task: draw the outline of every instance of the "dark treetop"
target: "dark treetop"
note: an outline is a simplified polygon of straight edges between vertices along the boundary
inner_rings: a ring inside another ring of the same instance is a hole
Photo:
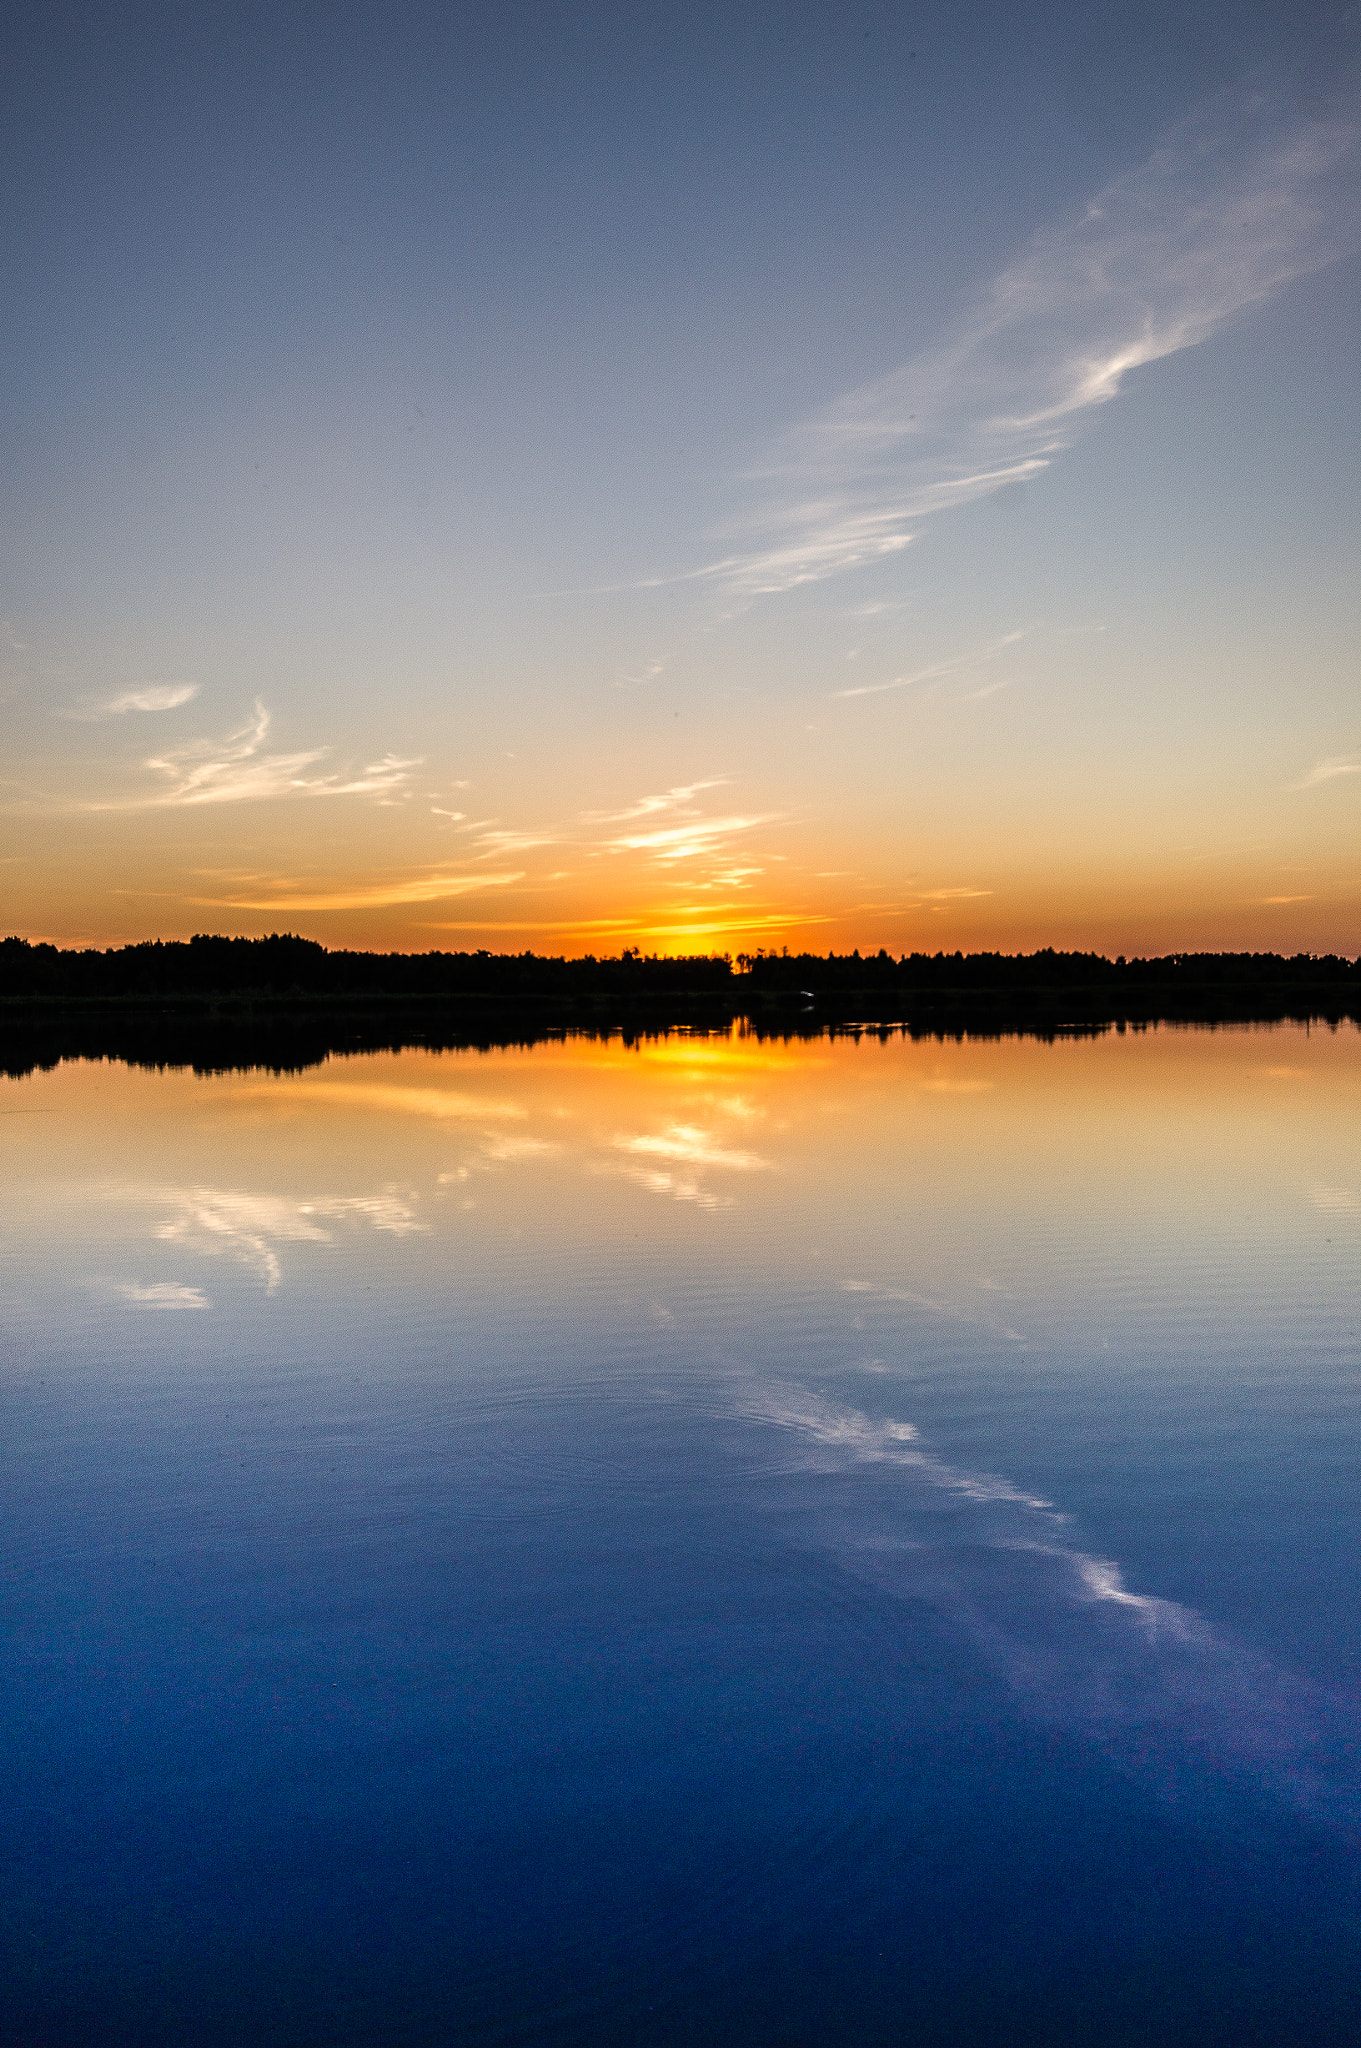
[[[744,1017],[756,1031],[782,1035],[895,1024],[917,1034],[1067,1033],[1157,1022],[1361,1021],[1361,963],[1338,955],[1186,954],[1132,960],[1044,949],[1032,954],[756,954],[658,959],[629,950],[614,958],[465,953],[386,954],[333,950],[291,934],[255,939],[198,936],[187,942],[149,942],[105,951],[64,949],[11,937],[0,942],[0,1071],[19,1074],[68,1056],[111,1057],[213,1068],[247,1065],[298,1068],[341,1050],[518,1043],[569,1030],[653,1032],[675,1026],[718,1027]]]

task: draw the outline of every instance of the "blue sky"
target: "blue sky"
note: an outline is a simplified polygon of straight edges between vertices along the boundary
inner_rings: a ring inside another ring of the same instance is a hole
[[[1225,5],[1185,8],[359,8],[52,10],[9,23],[0,185],[10,315],[0,338],[0,654],[6,927],[69,941],[283,927],[362,944],[700,947],[1079,943],[1117,950],[1240,944],[1358,948],[1361,733],[1356,671],[1357,10]]]

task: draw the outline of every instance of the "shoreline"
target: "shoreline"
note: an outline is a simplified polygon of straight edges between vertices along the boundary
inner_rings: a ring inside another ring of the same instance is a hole
[[[472,995],[440,999],[398,995],[316,996],[254,992],[157,997],[0,997],[0,1073],[14,1079],[71,1059],[106,1059],[153,1067],[184,1067],[210,1072],[255,1068],[300,1072],[332,1056],[412,1049],[487,1051],[577,1036],[635,1042],[682,1032],[710,1035],[740,1027],[756,1039],[789,1040],[824,1036],[898,1035],[937,1040],[1031,1038],[1047,1041],[1171,1027],[1234,1030],[1291,1023],[1330,1030],[1361,1025],[1361,998],[1347,993],[1269,985],[1256,988],[1151,988],[1123,1001],[1090,987],[916,991],[896,1000],[884,991],[851,988],[814,994],[746,990],[740,986],[727,998],[676,992],[670,1001],[625,1000],[614,994],[524,997],[514,1003]]]

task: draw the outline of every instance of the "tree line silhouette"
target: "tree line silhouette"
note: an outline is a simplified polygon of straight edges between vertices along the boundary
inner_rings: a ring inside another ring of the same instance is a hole
[[[1226,996],[1316,997],[1331,1006],[1354,1003],[1361,990],[1361,963],[1345,956],[1259,953],[1183,953],[1130,959],[1047,948],[1030,953],[797,954],[764,950],[736,956],[645,956],[633,948],[613,957],[468,952],[380,953],[333,948],[287,933],[260,938],[199,935],[187,941],[153,941],[102,950],[63,948],[13,937],[0,941],[0,1003],[62,1004],[182,1001],[220,1003],[261,1000],[342,1003],[372,999],[422,1001],[462,998],[503,1003],[565,999],[718,999],[739,1011],[763,999],[792,1002],[847,997],[1078,995],[1125,999]]]
[[[291,934],[258,939],[204,937],[107,949],[68,949],[11,938],[0,941],[0,1072],[16,1076],[67,1058],[117,1058],[144,1065],[299,1070],[338,1052],[525,1045],[569,1033],[642,1039],[678,1027],[713,1031],[741,1020],[745,1032],[775,1038],[902,1030],[915,1037],[1070,1036],[1169,1022],[1216,1024],[1283,1021],[1361,1022],[1361,964],[1343,956],[1203,953],[1131,959],[1072,952],[811,955],[762,950],[741,956],[646,957],[633,948],[608,959],[472,953],[378,954],[325,948]]]
[[[222,1002],[251,999],[350,1001],[374,998],[418,1000],[466,997],[503,1001],[577,995],[649,994],[664,998],[679,994],[725,994],[732,983],[731,962],[725,958],[644,958],[631,948],[616,958],[570,960],[562,957],[474,952],[378,953],[328,948],[290,933],[254,939],[201,935],[186,941],[150,941],[112,949],[68,949],[11,938],[0,941],[0,999],[57,1002],[196,1000]]]

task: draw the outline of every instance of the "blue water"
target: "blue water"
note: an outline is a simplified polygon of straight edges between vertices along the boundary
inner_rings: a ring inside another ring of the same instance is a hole
[[[78,1064],[0,1086],[5,1231],[3,1692],[0,1696],[0,2038],[7,2043],[1316,2043],[1354,2041],[1361,1980],[1361,1518],[1361,1038],[1283,1030],[992,1046],[722,1041],[334,1060],[304,1077],[170,1075]]]

